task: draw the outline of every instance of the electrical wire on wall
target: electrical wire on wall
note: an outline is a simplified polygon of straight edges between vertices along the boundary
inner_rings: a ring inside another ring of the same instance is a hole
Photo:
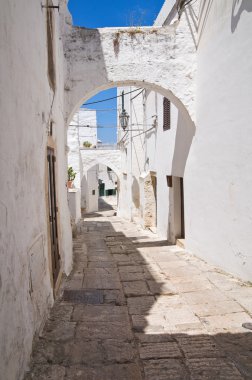
[[[86,106],[100,103],[115,99],[122,97],[122,94],[116,96],[104,99],[97,101],[85,103],[83,105],[81,108],[82,111],[89,111],[102,112],[110,112],[115,111],[120,112],[120,109],[116,108],[98,109],[94,109],[92,110],[83,108]],[[113,128],[119,130],[119,126],[111,126],[105,125],[107,126],[99,125],[82,125],[78,124],[71,124],[68,126],[73,127],[95,129],[102,129]],[[132,100],[136,98],[142,94],[145,89],[138,88],[133,90],[132,90],[125,93],[123,94],[126,95],[131,94],[136,92],[139,91],[135,96],[130,99]],[[145,132],[141,129],[139,128],[136,129],[134,128],[132,129],[128,129],[124,136],[121,139],[118,143],[118,144],[124,142],[125,142],[127,136],[129,132],[136,132],[143,131],[141,134]],[[144,128],[151,126],[152,128],[153,124],[142,124],[136,123],[138,124],[132,124],[132,126],[136,126],[138,127],[140,126]],[[92,137],[90,136],[81,136],[84,137]],[[136,135],[131,136],[134,138]]]
[[[131,101],[138,97],[141,93],[142,94],[145,89],[142,89],[139,93],[132,98],[131,97]]]
[[[97,109],[86,109],[81,107],[80,109],[83,111],[88,112],[92,111],[99,112],[103,112],[118,111],[119,113],[119,109],[117,108],[113,108]]]
[[[102,129],[111,128],[118,128],[119,130],[119,127],[117,126],[105,126],[97,125],[99,126],[92,125],[94,126],[90,125],[82,125],[74,124],[70,124],[69,126],[81,128],[97,129],[102,128]],[[148,127],[154,125],[152,124],[141,124],[139,123],[135,124],[135,123],[131,125],[133,126],[141,126]],[[132,129],[134,132],[134,130],[138,131],[140,129],[138,128],[136,129]],[[127,130],[129,130],[128,128]]]
[[[83,106],[85,107],[85,106],[99,103],[114,99],[122,97],[122,93],[121,95],[119,95],[112,97],[104,99],[97,101],[86,103],[85,102]],[[123,94],[125,95],[130,94],[137,91],[141,90],[141,88],[139,88],[134,90],[133,90],[126,93]]]

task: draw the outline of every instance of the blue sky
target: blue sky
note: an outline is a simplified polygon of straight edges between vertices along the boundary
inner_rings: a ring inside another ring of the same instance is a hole
[[[152,25],[160,10],[163,4],[164,0],[119,0],[115,2],[111,0],[107,1],[97,0],[88,1],[80,0],[69,0],[68,6],[73,18],[73,24],[77,26],[81,26],[89,28],[112,27],[123,26],[148,26]],[[97,112],[98,124],[100,126],[116,126],[117,119],[116,115],[116,111],[109,110],[105,111]],[[116,128],[98,128],[98,138],[105,143],[116,143]],[[98,109],[116,109],[117,104],[116,99],[93,105],[88,105],[87,108]],[[111,97],[116,96],[116,89],[111,89],[102,92],[87,101],[89,102],[105,99]]]

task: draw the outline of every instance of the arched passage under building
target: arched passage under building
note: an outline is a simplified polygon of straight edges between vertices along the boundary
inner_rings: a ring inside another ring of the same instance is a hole
[[[109,167],[115,172],[118,177],[120,177],[121,173],[121,154],[119,149],[108,150],[106,149],[81,149],[80,152],[82,165],[84,170],[88,170],[95,165],[101,164]]]
[[[160,219],[165,218],[166,222],[160,234],[174,241],[178,235],[175,230],[171,233],[167,231],[170,226],[177,224],[175,215],[178,208],[174,205],[179,199],[174,188],[162,193],[160,189],[167,182],[165,177],[172,176],[176,184],[175,177],[185,179],[185,168],[195,131],[194,116],[195,82],[196,64],[196,49],[190,34],[190,29],[187,18],[183,15],[178,23],[168,27],[148,28],[124,28],[119,30],[114,28],[96,29],[88,29],[69,27],[67,40],[65,41],[67,53],[66,57],[69,75],[65,87],[65,99],[66,121],[68,125],[77,109],[90,98],[99,92],[114,87],[136,87],[146,89],[146,91],[158,93],[172,103],[178,111],[178,123],[170,154],[171,165],[161,179],[158,173],[156,177],[152,175],[157,184],[157,199],[164,197],[169,198],[170,204],[174,204],[164,215],[160,207],[160,218],[158,214],[154,217],[160,225]],[[121,173],[121,188],[124,194],[122,198],[124,205],[121,209],[121,216],[131,219],[135,217],[136,204],[140,203],[133,194],[136,189],[140,187],[129,168],[128,173]],[[159,160],[167,160],[167,149],[162,148],[159,152]],[[148,169],[144,168],[143,173],[138,173],[144,177]],[[157,171],[153,167],[151,172]],[[160,181],[164,183],[160,188]],[[185,191],[185,205],[187,195]]]
[[[155,92],[170,100],[179,112],[179,121],[177,131],[173,144],[171,163],[171,167],[165,175],[184,178],[185,167],[195,130],[194,117],[195,82],[196,66],[196,48],[192,38],[188,19],[183,13],[179,22],[166,27],[118,28],[89,29],[69,26],[66,32],[65,45],[68,78],[65,83],[65,115],[66,125],[68,125],[77,109],[90,98],[99,92],[114,87],[121,87],[132,86],[145,89],[151,92]],[[124,199],[130,210],[120,215],[132,219],[135,205],[130,205],[130,197],[126,193],[132,193],[137,187],[136,182],[130,179],[132,175],[129,170],[128,175],[121,171],[122,187],[126,191]],[[166,151],[164,150],[160,159],[167,160]],[[157,176],[157,183],[161,181]],[[134,204],[138,204],[137,198]],[[161,196],[158,191],[157,197]]]
[[[118,202],[117,197],[117,191],[119,184],[119,179],[115,171],[114,171],[107,165],[97,161],[97,163],[91,166],[87,167],[83,170],[83,175],[81,179],[81,202],[82,214],[87,213],[101,211],[116,210]]]
[[[99,162],[107,165],[117,173],[120,185],[118,214],[123,217],[133,220],[141,220],[141,224],[147,228],[154,228],[162,237],[167,239],[173,243],[179,238],[184,237],[184,203],[187,204],[189,200],[184,200],[184,190],[180,185],[184,183],[185,169],[195,130],[195,126],[184,105],[179,102],[179,109],[171,102],[173,108],[177,110],[176,122],[171,131],[163,132],[162,120],[157,125],[157,129],[153,128],[151,132],[146,133],[146,139],[155,140],[155,154],[157,163],[150,165],[146,163],[149,157],[145,157],[146,162],[141,167],[141,169],[136,175],[129,166],[125,170],[125,166],[122,162],[124,155],[124,151],[116,150],[112,151],[96,149],[85,149],[81,150],[83,168],[87,169]],[[158,94],[155,87],[148,83],[143,85],[145,90],[144,97],[148,99],[150,97],[155,105],[159,102],[163,103],[163,98],[167,99],[169,91],[162,89]],[[133,145],[128,147],[128,159],[134,151],[139,151],[134,144],[134,135],[133,137]],[[122,83],[127,87],[129,82],[125,79]],[[148,118],[152,116],[152,107],[148,114]],[[157,119],[161,120],[163,116],[159,114]],[[167,164],[162,166],[162,162],[167,162]],[[160,112],[156,108],[154,113]],[[148,107],[148,100],[145,105]],[[140,86],[142,82],[137,82]],[[167,139],[167,135],[172,136]],[[171,177],[171,182],[167,179]],[[85,97],[90,97],[90,94]]]
[[[192,40],[187,19],[183,14],[179,23],[168,27],[140,28],[119,28],[89,29],[69,26],[66,36],[65,45],[68,75],[65,85],[65,100],[66,120],[69,124],[74,113],[85,101],[96,93],[115,86],[137,86],[159,92],[164,96],[170,99],[178,108],[182,105],[181,111],[189,114],[193,121],[194,119],[195,78],[196,68],[196,48]]]

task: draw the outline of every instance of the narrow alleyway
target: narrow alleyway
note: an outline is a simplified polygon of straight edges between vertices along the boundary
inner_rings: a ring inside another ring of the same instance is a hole
[[[143,230],[134,223],[127,222],[117,217],[112,207],[107,212],[103,202],[103,211],[86,216],[79,226],[79,234],[74,243],[74,268],[70,277],[66,279],[42,335],[35,344],[30,372],[25,379],[49,380],[132,380],[145,379],[149,380],[188,379],[252,379],[252,333],[241,326],[243,322],[252,322],[252,288],[221,272],[176,246],[169,246],[150,232]]]

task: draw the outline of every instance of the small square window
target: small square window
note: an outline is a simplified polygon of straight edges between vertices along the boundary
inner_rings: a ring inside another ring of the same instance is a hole
[[[92,195],[95,195],[95,190],[92,190]]]

